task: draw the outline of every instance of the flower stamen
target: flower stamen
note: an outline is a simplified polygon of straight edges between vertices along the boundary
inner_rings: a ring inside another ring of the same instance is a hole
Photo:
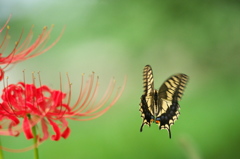
[[[8,19],[4,25],[0,30],[0,34],[2,31],[7,25],[11,18],[11,13],[8,18]]]

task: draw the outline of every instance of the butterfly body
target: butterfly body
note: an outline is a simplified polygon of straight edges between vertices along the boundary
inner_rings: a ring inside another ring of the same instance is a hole
[[[180,106],[178,102],[181,98],[182,97],[185,86],[188,80],[188,76],[184,74],[177,74],[172,76],[163,83],[159,90],[154,89],[153,71],[150,65],[146,65],[144,68],[143,75],[143,86],[144,92],[141,97],[140,110],[142,119],[143,117],[143,122],[140,129],[141,133],[145,124],[151,127],[151,123],[155,122],[159,127],[159,129],[167,129],[169,133],[169,137],[171,138],[171,135],[170,126],[174,124],[174,122],[178,119]]]

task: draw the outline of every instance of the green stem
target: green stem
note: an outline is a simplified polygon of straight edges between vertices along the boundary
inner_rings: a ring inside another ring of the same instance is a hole
[[[0,150],[0,159],[1,159],[5,158],[3,156],[3,152],[1,147]],[[0,146],[2,146],[1,141],[0,139]]]
[[[34,137],[33,139],[34,143],[34,153],[35,159],[39,159],[38,146],[37,137],[36,126],[34,126],[33,125],[32,130]]]
[[[34,159],[39,159],[38,146],[37,138],[37,134],[36,125],[32,127],[32,131],[33,135],[34,139],[33,137],[34,145]],[[31,119],[31,115],[29,114],[27,115],[29,119]]]

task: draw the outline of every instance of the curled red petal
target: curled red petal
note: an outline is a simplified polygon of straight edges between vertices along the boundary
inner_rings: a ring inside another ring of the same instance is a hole
[[[70,133],[70,128],[68,126],[64,131],[61,136],[65,139],[69,137]]]
[[[59,140],[61,136],[60,129],[57,124],[50,119],[47,120],[51,123],[50,124],[52,127],[55,133],[55,135],[52,135],[51,139],[57,141]]]
[[[0,80],[1,82],[4,77],[4,71],[1,67],[0,70]]]
[[[20,123],[20,121],[18,120],[19,119],[14,116],[7,116],[7,118],[11,120],[10,124],[9,125],[8,131],[10,136],[18,136],[20,133],[18,131],[14,131],[12,128]]]
[[[43,135],[43,137],[40,137],[40,142],[41,142],[47,139],[49,136],[48,128],[45,120],[43,120],[42,119],[41,124]]]
[[[23,120],[23,128],[25,135],[27,139],[32,139],[34,137],[32,132],[32,128],[29,120],[27,116],[25,116]]]
[[[6,117],[11,120],[12,120],[12,125],[15,126],[19,124],[20,123],[19,119],[15,116],[10,115]]]

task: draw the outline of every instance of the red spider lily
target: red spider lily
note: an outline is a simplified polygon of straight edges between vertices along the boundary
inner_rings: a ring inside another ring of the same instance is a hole
[[[23,131],[27,139],[33,138],[32,127],[36,126],[39,128],[42,135],[38,134],[38,138],[39,142],[46,140],[50,135],[49,126],[51,126],[52,130],[55,134],[51,138],[56,141],[60,139],[61,137],[66,138],[70,135],[70,128],[68,127],[68,123],[66,119],[81,120],[79,121],[90,120],[96,118],[100,116],[106,112],[110,107],[114,105],[121,95],[125,86],[126,81],[124,82],[124,86],[118,90],[116,94],[106,107],[105,106],[110,99],[113,93],[115,86],[115,80],[111,80],[111,81],[105,93],[101,99],[97,103],[98,87],[99,89],[98,76],[96,82],[94,79],[94,72],[88,80],[84,86],[84,76],[82,76],[82,81],[79,95],[77,100],[72,106],[71,103],[72,94],[71,91],[71,84],[69,80],[69,92],[66,94],[61,91],[57,90],[52,90],[48,87],[44,85],[38,88],[33,84],[25,84],[24,82],[20,82],[16,84],[12,84],[4,88],[2,96],[2,102],[0,105],[0,112],[2,116],[6,119],[10,119],[10,124],[8,124],[8,134],[5,129],[2,133],[0,129],[0,134],[7,135],[18,135],[22,131]],[[23,118],[22,124],[22,128],[15,128],[21,124],[19,118]]]
[[[48,40],[50,36],[50,34],[53,28],[53,26],[49,29],[46,27],[44,27],[42,32],[35,41],[34,43],[30,44],[32,40],[33,36],[33,26],[30,30],[25,40],[21,42],[22,34],[23,36],[23,30],[19,38],[11,52],[5,57],[3,57],[3,53],[6,51],[9,41],[9,31],[10,27],[8,25],[6,31],[6,32],[0,45],[0,66],[4,64],[4,67],[0,68],[0,81],[3,79],[4,75],[4,71],[8,66],[9,64],[13,64],[39,55],[45,52],[55,45],[60,39],[62,35],[63,31],[59,36],[53,43],[46,47],[45,47]],[[0,30],[0,34],[3,28],[4,29],[7,23],[6,23],[2,29]]]
[[[1,111],[0,111],[3,117],[13,120],[8,126],[8,134],[1,133],[4,135],[13,135],[15,136],[19,134],[22,129],[27,139],[33,138],[32,127],[34,126],[41,127],[41,129],[43,136],[38,135],[39,142],[46,140],[50,135],[48,125],[50,125],[55,133],[51,138],[54,140],[59,140],[60,137],[67,138],[70,132],[67,120],[63,117],[63,113],[70,111],[70,108],[65,104],[61,102],[66,96],[62,91],[52,90],[45,85],[38,88],[33,84],[26,84],[22,82],[18,82],[20,83],[10,85],[4,88],[2,96]],[[22,119],[22,128],[15,128],[21,123],[19,119]]]

